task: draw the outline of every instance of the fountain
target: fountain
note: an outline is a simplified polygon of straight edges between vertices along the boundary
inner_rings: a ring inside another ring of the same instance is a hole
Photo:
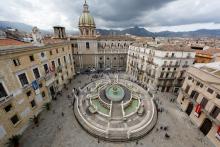
[[[106,78],[92,82],[80,90],[85,91],[80,93],[80,98],[76,98],[77,102],[74,108],[74,115],[76,116],[77,120],[82,126],[83,128],[91,134],[102,139],[110,141],[126,141],[135,140],[140,138],[147,134],[153,128],[156,123],[157,117],[157,111],[152,98],[148,94],[144,89],[136,84],[127,80],[119,79],[119,75],[114,74],[112,79],[108,75]],[[88,100],[85,104],[85,98]],[[85,90],[90,89],[92,90]]]
[[[106,88],[105,93],[106,97],[111,101],[115,102],[119,102],[123,100],[121,99],[123,99],[125,94],[123,89],[120,85],[116,84],[114,84]]]

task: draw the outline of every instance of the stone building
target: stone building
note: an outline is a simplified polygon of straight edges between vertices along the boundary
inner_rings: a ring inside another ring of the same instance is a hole
[[[220,57],[220,49],[218,48],[208,48],[210,49],[202,50],[196,50],[195,64],[196,63],[207,63],[219,61]]]
[[[1,70],[0,71],[0,145],[4,146],[7,139],[13,135],[22,133],[29,124],[30,123],[30,119],[39,114],[43,109],[43,105],[51,101],[52,97],[55,97],[58,91],[60,91],[65,83],[68,83],[75,73],[74,66],[74,61],[72,55],[71,43],[64,41],[45,39],[43,46],[33,46],[33,44],[16,41],[5,39],[0,41],[0,63]]]
[[[192,121],[200,130],[204,135],[206,135],[215,146],[220,146],[220,62],[203,64],[198,64],[188,69],[186,74],[186,78],[177,99],[177,102],[182,110],[186,112],[186,114],[190,117]]]
[[[129,45],[135,40],[131,38],[126,36],[100,36],[96,35],[96,29],[95,31],[96,25],[94,19],[90,13],[89,11],[88,4],[85,2],[84,6],[83,4],[84,9],[82,14],[79,19],[79,24],[80,36],[75,38],[71,38],[73,54],[75,61],[76,72],[81,72],[87,70],[125,70],[126,68],[127,54],[129,46]]]
[[[177,93],[182,84],[185,77],[185,71],[189,66],[193,64],[195,56],[195,52],[188,47],[186,47],[179,45],[150,45],[152,46],[142,44],[134,44],[129,47],[127,63],[127,67],[126,71],[133,76],[141,83],[146,87],[154,90],[158,90],[162,92],[173,92]]]
[[[66,39],[67,38],[65,30],[65,27],[57,26],[52,27],[54,28],[54,38],[57,39]]]

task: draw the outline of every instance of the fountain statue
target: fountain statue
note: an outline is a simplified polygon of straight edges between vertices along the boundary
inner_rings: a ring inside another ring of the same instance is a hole
[[[118,90],[117,86],[113,86],[113,94],[116,95],[118,94]]]
[[[43,38],[42,38],[40,30],[36,27],[33,27],[32,31],[33,45],[36,46],[43,46],[44,45],[43,42]]]

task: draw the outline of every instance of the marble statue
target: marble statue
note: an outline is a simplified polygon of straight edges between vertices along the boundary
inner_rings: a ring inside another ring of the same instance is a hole
[[[42,38],[40,30],[36,27],[33,27],[32,31],[33,45],[36,46],[43,46],[44,45],[43,42],[43,38]]]

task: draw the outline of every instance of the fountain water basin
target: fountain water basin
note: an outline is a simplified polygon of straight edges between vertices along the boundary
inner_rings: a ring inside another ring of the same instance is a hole
[[[115,102],[119,102],[122,101],[125,95],[124,89],[119,85],[117,84],[112,85],[108,86],[105,90],[106,97],[111,101]]]

